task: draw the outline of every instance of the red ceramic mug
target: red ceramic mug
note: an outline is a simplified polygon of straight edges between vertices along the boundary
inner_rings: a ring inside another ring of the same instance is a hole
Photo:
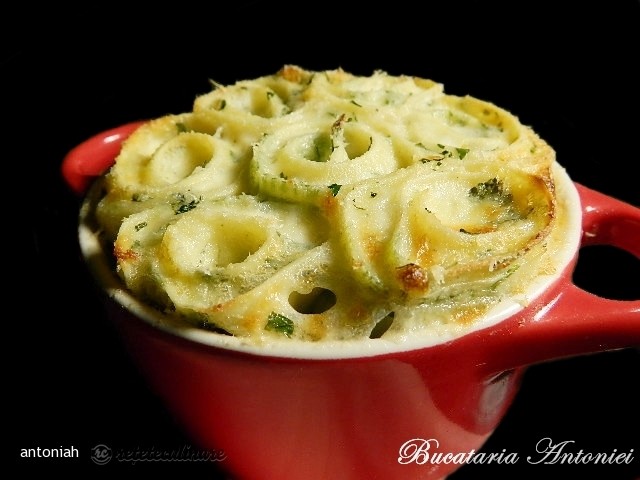
[[[87,188],[112,164],[122,141],[140,125],[139,121],[104,132],[80,144],[67,155],[62,164],[63,177],[74,191],[86,197],[81,210],[79,236],[82,253],[99,286],[106,292],[105,302],[131,353],[150,382],[197,444],[208,451],[224,452],[224,467],[237,478],[258,479],[379,479],[445,478],[477,453],[508,410],[526,366],[553,359],[622,348],[640,346],[640,301],[607,300],[580,289],[571,280],[580,247],[587,245],[604,244],[619,247],[640,258],[640,209],[571,181],[564,171],[558,168],[558,191],[569,212],[554,274],[529,287],[527,305],[509,302],[485,317],[476,328],[439,339],[417,339],[399,347],[375,339],[355,345],[298,344],[260,348],[246,346],[238,339],[177,324],[130,296],[112,269],[92,222],[91,211],[97,192]]]

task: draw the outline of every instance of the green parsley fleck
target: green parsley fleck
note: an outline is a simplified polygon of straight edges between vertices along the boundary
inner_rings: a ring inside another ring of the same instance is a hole
[[[336,184],[335,183],[328,186],[328,187],[331,191],[332,195],[335,197],[338,193],[340,190],[342,185]]]
[[[183,193],[178,193],[174,195],[175,200],[172,204],[172,206],[176,215],[188,212],[196,207],[200,200],[201,199],[193,199],[188,201]]]
[[[178,214],[185,213],[195,208],[198,202],[196,200],[192,200],[192,201],[186,204],[182,204],[178,206],[175,210],[175,213]]]
[[[144,222],[143,220],[143,222],[136,224],[134,228],[135,228],[135,231],[139,231],[145,227],[147,226],[147,222]]]
[[[466,156],[469,151],[469,149],[465,148],[456,148],[456,150],[460,159],[462,160]]]
[[[468,194],[481,200],[485,199],[505,203],[511,201],[513,196],[505,191],[502,181],[494,177],[484,182],[480,182],[469,190]]]
[[[273,312],[271,312],[268,317],[266,327],[265,325],[265,330],[273,331],[279,333],[281,333],[288,337],[292,336],[294,329],[294,324],[292,320],[283,315]]]

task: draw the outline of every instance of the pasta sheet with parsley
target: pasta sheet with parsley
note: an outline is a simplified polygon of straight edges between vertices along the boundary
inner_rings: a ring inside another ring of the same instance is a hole
[[[212,91],[196,98],[192,111],[150,120],[125,141],[116,162],[103,179],[104,194],[95,213],[113,250],[117,271],[133,294],[161,310],[203,328],[248,339],[289,338],[310,341],[407,336],[434,325],[468,325],[503,297],[512,295],[538,273],[546,254],[546,239],[557,216],[552,168],[556,156],[552,148],[510,113],[490,103],[471,97],[444,94],[443,85],[427,79],[376,72],[369,76],[355,76],[340,69],[316,72],[289,65],[274,74],[225,86],[214,84]]]

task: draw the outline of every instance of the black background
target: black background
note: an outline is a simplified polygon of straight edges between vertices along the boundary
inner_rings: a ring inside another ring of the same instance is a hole
[[[576,182],[640,206],[637,167],[640,157],[639,87],[640,2],[588,2],[558,10],[562,2],[407,2],[398,0],[387,3],[354,2],[295,4],[242,1],[198,7],[190,3],[151,4],[138,10],[115,5],[34,7],[21,5],[2,19],[0,62],[3,112],[2,157],[4,191],[3,240],[5,325],[3,352],[9,383],[4,389],[6,429],[4,455],[26,472],[43,467],[50,473],[112,476],[121,472],[147,474],[171,470],[197,478],[224,478],[215,466],[200,464],[92,464],[89,449],[103,443],[114,449],[154,448],[178,449],[190,443],[133,366],[101,309],[95,290],[77,255],[76,224],[79,201],[66,187],[59,174],[62,158],[72,147],[100,131],[135,120],[188,111],[196,95],[210,91],[209,79],[223,84],[272,73],[288,62],[313,70],[340,68],[365,76],[377,69],[431,78],[444,84],[447,93],[473,95],[505,107],[533,128],[556,149],[559,160]],[[631,349],[532,365],[506,418],[485,446],[486,452],[517,452],[522,459],[515,465],[480,465],[464,467],[450,478],[513,478],[516,474],[558,479],[592,473],[596,478],[628,479],[640,474],[640,354]],[[628,253],[605,247],[582,248],[574,281],[592,291],[611,298],[640,299],[640,263]],[[575,449],[596,452],[636,450],[631,467],[528,465],[523,461],[542,437],[575,441]],[[72,446],[80,450],[79,460],[20,459],[21,448]]]

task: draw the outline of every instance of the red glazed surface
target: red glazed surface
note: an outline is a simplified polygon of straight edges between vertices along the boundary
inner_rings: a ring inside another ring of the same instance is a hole
[[[435,346],[357,358],[318,359],[282,357],[231,350],[212,345],[206,345],[155,327],[110,298],[106,302],[131,352],[155,388],[197,443],[205,449],[225,451],[224,467],[240,478],[260,479],[339,478],[343,479],[442,478],[461,466],[460,460],[474,450],[478,451],[509,409],[526,366],[552,359],[640,345],[640,301],[618,301],[601,298],[577,287],[571,280],[578,250],[558,278],[525,308],[494,325]],[[640,258],[640,209],[577,184],[582,210],[582,245],[606,244],[622,248]],[[96,136],[72,151],[62,164],[66,181],[79,194],[83,194],[93,178],[107,169],[118,150],[117,145],[139,125],[130,124]],[[447,463],[431,463],[436,455],[460,454]]]

